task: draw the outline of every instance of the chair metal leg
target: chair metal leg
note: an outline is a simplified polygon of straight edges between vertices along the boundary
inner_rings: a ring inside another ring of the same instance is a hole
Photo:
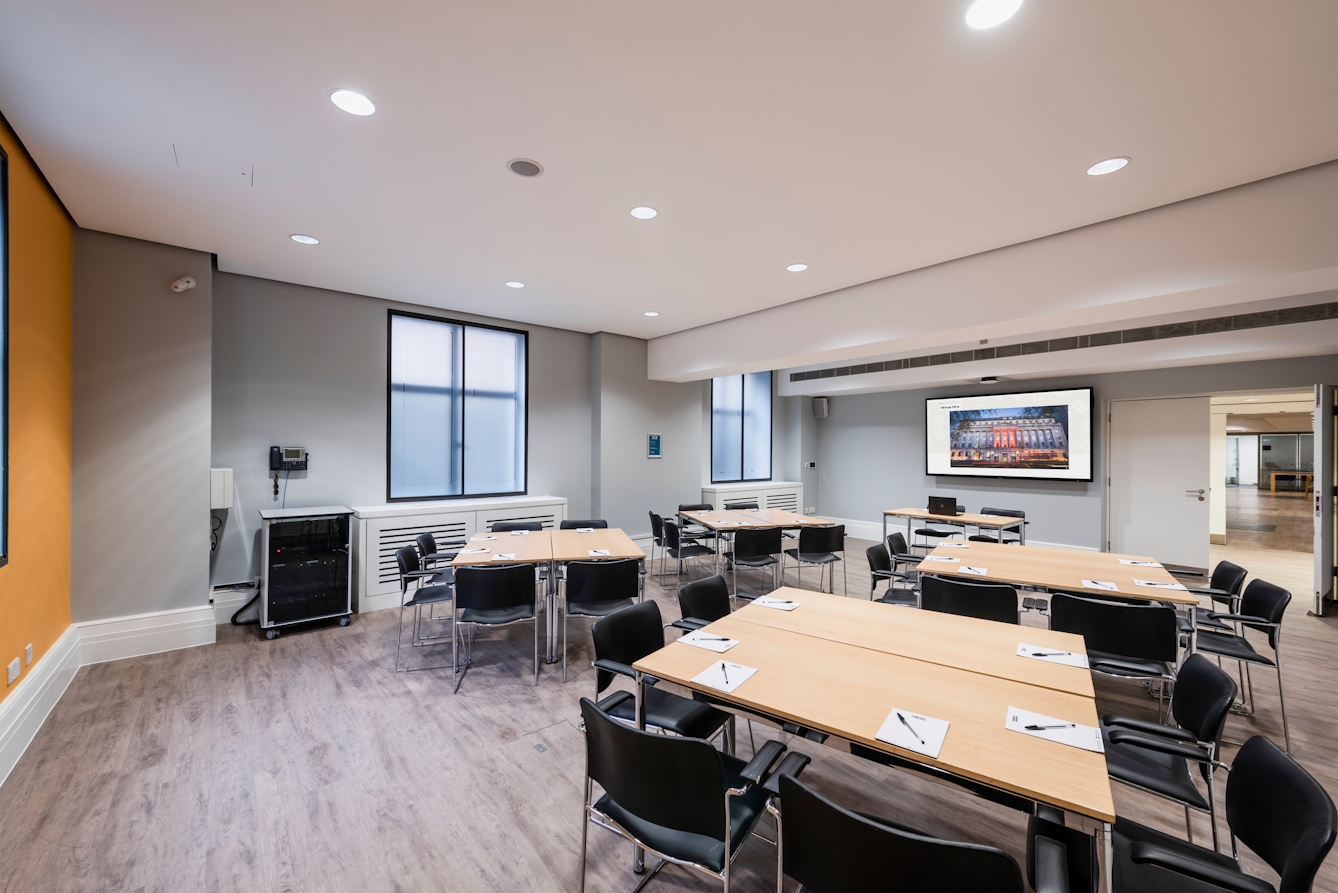
[[[534,628],[534,649],[533,684],[536,688],[539,676],[540,649],[539,622],[539,607],[537,603],[535,607]],[[563,618],[564,644],[564,683],[565,681],[565,613]]]
[[[588,831],[590,822],[589,811],[589,805],[591,794],[591,781],[589,777],[587,768],[587,775],[585,780],[582,821],[582,827],[581,854],[579,880],[579,893],[584,893],[587,859]]]
[[[1207,766],[1208,778],[1208,786],[1209,814],[1212,831],[1213,849],[1215,853],[1219,851],[1219,840],[1216,813],[1215,788],[1213,770],[1211,764]]]
[[[464,671],[458,659],[458,651],[460,635],[459,631],[458,614],[453,603],[452,610],[453,617],[452,624],[452,658],[453,680],[453,694],[457,693],[463,679]]]
[[[562,661],[563,683],[567,683],[567,624],[568,616],[565,610],[562,613]]]
[[[1187,841],[1192,844],[1193,842],[1193,834],[1191,820],[1191,813],[1189,805],[1185,805],[1184,807],[1187,836]]]
[[[1285,698],[1282,674],[1280,646],[1275,652],[1279,691],[1280,705],[1284,729],[1284,734],[1285,752],[1290,756],[1290,743],[1288,722],[1285,704]]]

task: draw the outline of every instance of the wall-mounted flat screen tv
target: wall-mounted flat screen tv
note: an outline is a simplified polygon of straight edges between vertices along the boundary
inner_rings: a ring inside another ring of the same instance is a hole
[[[1093,390],[1088,388],[926,399],[926,473],[931,475],[1081,481],[1093,481],[1092,444]]]

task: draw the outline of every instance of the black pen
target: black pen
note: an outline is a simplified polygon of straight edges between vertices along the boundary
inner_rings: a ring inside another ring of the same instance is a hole
[[[1040,726],[1042,725],[1030,725],[1024,726],[1025,730],[1032,731],[1051,730],[1065,728],[1076,727],[1076,724],[1072,723],[1065,724]]]
[[[926,742],[919,736],[899,710],[897,713],[898,718],[902,723],[922,745]]]
[[[1035,657],[1064,656],[1070,656],[1072,652],[1032,652],[1030,656]]]
[[[723,661],[721,665],[722,669],[722,675],[724,679],[724,682],[727,686],[729,683],[727,675],[727,669],[726,665]]]
[[[706,636],[698,636],[698,640],[726,641],[730,641],[730,639],[726,637],[722,637]]]

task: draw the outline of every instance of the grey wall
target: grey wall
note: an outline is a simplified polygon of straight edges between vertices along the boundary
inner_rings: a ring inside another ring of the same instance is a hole
[[[1028,514],[1028,540],[1094,548],[1105,548],[1104,476],[1105,472],[1106,403],[1111,399],[1195,395],[1264,389],[1305,387],[1334,380],[1338,355],[1009,382],[997,386],[963,385],[959,387],[832,397],[830,418],[815,422],[818,457],[818,507],[822,515],[857,521],[880,522],[882,509],[926,505],[928,494],[956,495],[969,512],[986,505],[1023,509]],[[1094,387],[1097,411],[1094,432],[1094,483],[992,480],[924,475],[924,400],[963,394],[1079,387]]]
[[[81,229],[74,236],[74,360],[72,474],[72,566],[71,617],[75,622],[209,604],[209,478],[211,411],[211,266],[208,254]],[[178,295],[168,285],[185,274],[195,277],[198,287]]]
[[[303,446],[311,453],[310,470],[290,475],[287,492],[288,506],[381,504],[386,500],[386,356],[387,310],[394,308],[509,326],[529,331],[529,494],[566,496],[572,516],[586,516],[591,489],[590,335],[514,323],[226,273],[214,273],[214,364],[213,465],[234,468],[234,508],[214,515],[224,519],[223,535],[211,569],[214,585],[250,580],[259,573],[254,551],[260,509],[279,506],[284,492],[276,500],[268,464],[269,445]]]
[[[593,482],[592,514],[636,536],[650,533],[648,511],[670,512],[680,503],[697,501],[700,497],[702,466],[702,383],[696,382],[682,384],[648,380],[646,370],[647,341],[600,332],[592,337],[591,384],[595,403],[591,414]],[[647,459],[646,434],[662,433],[663,459]]]

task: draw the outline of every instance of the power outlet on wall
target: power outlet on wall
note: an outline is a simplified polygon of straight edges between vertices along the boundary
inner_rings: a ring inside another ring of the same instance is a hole
[[[31,642],[25,647],[24,656],[24,666],[31,665],[33,657],[33,646]]]
[[[20,671],[20,665],[19,658],[15,657],[7,666],[7,685],[12,684],[18,678]]]
[[[816,506],[809,506],[804,508],[804,514],[816,514]]]
[[[810,461],[805,463],[805,468],[813,469],[817,467],[816,461]]]

